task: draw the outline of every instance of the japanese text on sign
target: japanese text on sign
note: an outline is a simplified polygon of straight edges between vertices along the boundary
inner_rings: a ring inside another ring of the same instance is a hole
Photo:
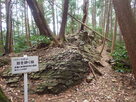
[[[13,74],[21,73],[32,72],[40,70],[38,68],[38,56],[30,56],[28,57],[14,57],[11,59],[12,71]]]

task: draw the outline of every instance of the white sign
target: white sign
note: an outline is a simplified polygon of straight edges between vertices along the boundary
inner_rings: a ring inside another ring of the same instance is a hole
[[[39,70],[38,65],[38,56],[27,56],[29,57],[25,56],[23,57],[15,57],[11,58],[12,73],[13,74],[23,73],[34,72]]]

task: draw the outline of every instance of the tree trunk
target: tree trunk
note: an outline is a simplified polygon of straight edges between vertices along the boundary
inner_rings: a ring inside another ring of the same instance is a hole
[[[96,25],[96,0],[92,0],[92,25],[95,29]]]
[[[87,18],[88,14],[89,1],[90,0],[84,0],[83,9],[83,17],[82,22],[85,23],[86,23]],[[80,31],[84,30],[84,26],[85,25],[81,24]]]
[[[1,5],[2,7],[1,0],[0,1],[0,54],[3,54],[4,52],[3,37],[2,28],[2,10],[1,12],[2,8]]]
[[[99,17],[99,27],[101,27],[102,29],[103,25],[103,19],[104,11],[104,7],[101,8],[101,13]],[[104,1],[100,4],[103,5],[104,5]]]
[[[124,39],[126,45],[126,49],[127,49],[131,64],[132,64],[133,71],[135,79],[136,79],[136,44],[135,46],[136,42],[136,30],[135,32],[136,26],[136,22],[134,16],[133,16],[129,0],[113,0],[114,8],[115,8],[115,12],[117,16],[119,25]]]
[[[110,31],[112,35],[113,31],[113,23],[112,25],[113,21],[113,17],[112,19],[113,15],[112,17],[113,12],[112,1],[111,1],[110,14]]]
[[[103,17],[102,30],[103,30],[102,33],[105,34],[105,30],[106,18],[107,6],[107,2],[109,1],[105,0],[104,5],[105,5],[104,10]]]
[[[24,2],[24,7],[25,21],[25,25],[26,39],[26,44],[29,46],[31,46],[30,37],[30,29],[29,24],[28,11],[28,7],[26,1],[26,0]]]
[[[56,32],[58,35],[59,31],[59,20],[57,6],[55,10],[56,14]]]
[[[9,53],[13,52],[13,41],[12,28],[12,9],[11,11],[12,7],[11,4],[11,0],[6,0],[6,22],[7,26],[6,39],[5,50],[5,54],[9,54]]]
[[[111,52],[112,54],[115,48],[116,37],[117,31],[117,18],[115,18],[114,30],[112,38],[112,43]]]
[[[24,21],[23,16],[24,18],[24,12],[23,11],[21,16],[22,16],[21,22],[22,26],[21,24],[22,28],[21,31],[22,29],[22,35],[24,35],[24,23],[25,25]]]
[[[103,44],[102,49],[100,53],[100,55],[101,55],[104,49],[106,41],[107,36],[109,32],[109,20],[110,10],[111,4],[111,0],[109,2],[109,3],[108,7],[109,5],[108,10],[107,21],[106,28],[106,32],[104,34]]]
[[[49,27],[45,18],[44,19],[44,15],[41,10],[36,0],[26,0],[30,8],[35,21],[38,28],[39,28],[40,34],[41,35],[43,35],[53,38],[52,33]]]
[[[44,0],[38,0],[38,4],[43,15],[44,15]]]
[[[32,23],[31,28],[32,32],[33,30],[33,35],[37,35],[37,29],[35,23],[33,19],[33,16],[31,14],[31,25]]]
[[[68,9],[69,4],[69,0],[64,0],[63,13],[62,17],[62,21],[60,30],[59,35],[59,39],[63,42],[65,39],[65,30],[67,21]]]
[[[55,24],[56,26],[55,19],[55,9],[54,4],[54,0],[52,2],[52,11],[53,23],[53,33],[56,34],[56,29]]]

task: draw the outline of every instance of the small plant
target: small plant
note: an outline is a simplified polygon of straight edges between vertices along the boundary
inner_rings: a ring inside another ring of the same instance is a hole
[[[118,46],[112,54],[112,55],[114,62],[114,63],[112,67],[113,69],[119,72],[131,72],[131,68],[128,55],[126,49],[124,45],[120,46]]]
[[[29,48],[29,47],[26,43],[26,38],[23,34],[22,36],[15,36],[14,38],[15,44],[14,45],[14,49],[16,53],[20,52]]]
[[[51,43],[51,39],[48,37],[41,35],[33,35],[31,38],[31,43],[37,46],[38,49],[46,47]]]
[[[48,37],[40,35],[33,35],[32,37],[31,35],[31,40],[32,44],[36,44],[37,45],[41,43],[47,44],[47,45],[51,43],[51,39]]]

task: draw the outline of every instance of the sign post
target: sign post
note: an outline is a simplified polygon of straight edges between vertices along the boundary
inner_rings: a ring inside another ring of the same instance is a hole
[[[24,102],[28,102],[28,80],[27,73],[24,73]]]
[[[24,102],[28,102],[28,77],[27,73],[30,72],[35,72],[39,70],[38,65],[38,56],[30,56],[24,55],[24,57],[15,57],[11,58],[12,73],[12,74],[16,74],[23,73],[24,75]]]

